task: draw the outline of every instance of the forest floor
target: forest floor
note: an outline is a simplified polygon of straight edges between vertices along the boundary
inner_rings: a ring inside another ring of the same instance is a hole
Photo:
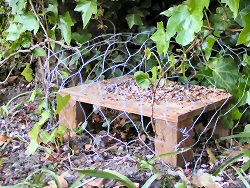
[[[29,134],[35,123],[39,120],[39,116],[36,110],[40,101],[27,102],[6,118],[0,118],[0,186],[15,185],[24,182],[29,182],[32,184],[38,176],[39,173],[43,168],[52,170],[60,177],[63,187],[69,187],[82,175],[74,169],[107,169],[116,171],[126,176],[134,182],[135,182],[137,187],[141,187],[155,172],[151,169],[139,169],[143,163],[139,162],[142,158],[144,162],[154,157],[150,151],[140,142],[133,142],[127,149],[122,143],[116,142],[110,142],[107,144],[100,144],[93,153],[89,148],[93,147],[90,135],[79,135],[61,145],[55,146],[48,144],[46,145],[42,144],[43,148],[49,147],[53,148],[53,152],[47,159],[43,149],[36,151],[34,155],[27,156],[27,150],[30,140]],[[229,157],[229,153],[235,155],[239,154],[237,150],[227,150],[227,154],[223,151],[215,140],[213,138],[208,144],[209,150],[203,151],[202,159],[195,174],[193,170],[195,160],[185,167],[173,168],[159,161],[153,164],[157,171],[163,174],[163,178],[159,179],[152,184],[151,187],[173,187],[176,182],[186,179],[194,182],[195,177],[205,173],[211,174],[217,169],[219,165]],[[24,80],[19,80],[5,87],[0,87],[1,97],[0,105],[4,104],[14,96],[26,91],[31,90],[32,85],[27,85]],[[245,187],[237,179],[232,169],[227,169],[224,173],[219,176],[214,177],[214,186],[223,187]],[[98,178],[88,178],[84,177],[81,182],[86,188],[95,187],[123,187],[115,181],[110,181]],[[50,173],[45,173],[41,182],[50,187],[54,187],[53,183],[49,186],[48,182],[52,180]],[[197,158],[201,155],[204,140],[196,146],[195,150]],[[14,107],[30,96],[22,96],[12,103],[10,108]],[[240,167],[243,162],[239,160],[238,164]],[[102,134],[101,132],[94,135],[96,137]],[[153,147],[152,143],[148,142],[148,145]]]

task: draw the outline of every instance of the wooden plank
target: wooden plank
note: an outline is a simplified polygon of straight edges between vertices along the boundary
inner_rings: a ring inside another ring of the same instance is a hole
[[[59,123],[62,124],[67,125],[67,126],[71,131],[73,134],[73,129],[76,128],[80,120],[83,119],[83,116],[79,117],[77,117],[77,111],[81,110],[80,109],[79,106],[79,102],[76,101],[71,99],[68,103],[66,107],[60,112],[59,117]],[[79,119],[80,118],[82,119]]]
[[[96,82],[91,84],[83,84],[83,85],[62,90],[61,93],[70,94],[74,100],[92,104],[99,106],[110,108],[121,111],[125,111],[129,113],[133,113],[151,117],[152,113],[152,104],[148,102],[144,102],[143,100],[136,100],[133,98],[129,99],[125,96],[123,96],[116,94],[105,92],[105,86],[109,84],[118,84],[126,79],[130,78],[130,76],[126,76],[100,82]],[[178,104],[170,101],[162,102],[158,105],[154,103],[154,118],[156,119],[167,120],[173,122],[180,120],[188,119],[191,116],[196,116],[200,114],[204,109],[204,112],[214,109],[220,106],[227,100],[231,98],[231,94],[225,95],[214,95],[211,93],[206,97],[208,98],[201,101],[185,103],[186,104]]]
[[[156,134],[155,139],[155,150],[158,156],[159,155],[174,152],[177,150],[175,148],[179,142],[186,138],[180,131],[180,128],[190,128],[193,124],[193,120],[191,119],[187,119],[183,121],[170,122],[163,120],[156,120],[155,123]],[[185,160],[188,161],[192,160],[193,158],[192,150],[190,149],[184,153],[180,154],[177,156],[172,156],[161,158],[164,162],[168,163],[174,166],[181,166],[183,165]],[[188,139],[183,142],[180,147],[183,148],[188,148],[188,147],[193,145],[195,141],[194,141],[193,137],[194,135],[192,131],[191,131]]]

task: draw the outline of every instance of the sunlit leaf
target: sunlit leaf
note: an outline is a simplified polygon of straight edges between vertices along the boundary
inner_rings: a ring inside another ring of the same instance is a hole
[[[245,27],[246,26],[246,22],[244,18],[250,11],[250,5],[247,6],[238,13],[238,15],[235,20],[240,26]]]
[[[158,66],[154,66],[151,70],[152,74],[152,79],[155,84],[156,80],[157,82],[158,72],[159,67]]]
[[[226,3],[226,4],[230,9],[233,13],[235,19],[238,13],[239,6],[240,0],[221,0],[222,3]]]
[[[12,9],[12,14],[18,14],[22,13],[24,8],[25,8],[26,2],[26,0],[8,0],[7,3],[8,1],[9,5]]]
[[[142,18],[141,20],[141,15],[139,14],[128,14],[126,17],[127,22],[130,29],[135,25],[139,25],[137,26],[143,25]]]
[[[46,51],[42,48],[36,48],[33,52],[33,54],[35,58],[40,57],[46,57]]]
[[[151,56],[152,53],[149,48],[145,49],[144,51],[147,57],[147,60],[149,60]]]
[[[151,37],[152,40],[156,42],[157,50],[160,55],[163,54],[165,55],[167,53],[169,46],[170,38],[165,30],[164,25],[163,27],[163,22],[158,22],[157,25],[157,30]]]
[[[57,1],[53,1],[53,4],[49,4],[47,10],[47,12],[53,12],[55,16],[58,16],[58,5]]]
[[[21,25],[19,25],[15,23],[11,23],[9,27],[6,31],[7,35],[6,40],[13,41],[14,41],[20,38],[21,34],[24,32]]]
[[[192,41],[193,41],[195,37],[195,33],[197,33],[200,31],[203,24],[203,8],[208,6],[209,2],[208,0],[200,1],[195,0],[191,0],[186,2],[186,4],[182,4],[178,6],[172,7],[160,14],[170,17],[167,23],[167,27],[166,32],[167,30],[168,39],[169,39],[177,34],[176,38],[176,42],[184,46],[188,44]]]
[[[62,35],[67,44],[69,45],[71,41],[72,36],[71,29],[71,28],[74,24],[72,20],[69,12],[67,11],[65,15],[64,16],[60,16],[59,28],[60,28]]]
[[[185,183],[176,183],[174,186],[174,188],[186,188],[186,187]]]
[[[214,44],[217,39],[215,36],[211,35],[209,35],[203,43],[202,46],[202,48],[205,52],[205,56],[208,61],[211,55]],[[207,35],[209,31],[206,30],[204,33],[204,35]]]
[[[147,73],[142,72],[144,71],[137,71],[134,75],[136,82],[140,87],[145,88],[149,88],[151,83],[149,79],[149,74]]]
[[[39,126],[41,126],[45,124],[48,120],[50,117],[50,110],[44,110],[41,115],[41,117],[38,123]]]
[[[68,95],[64,96],[64,97],[59,94],[56,95],[57,104],[57,108],[55,114],[59,114],[63,108],[65,108],[68,103],[70,99],[70,95]]]
[[[97,0],[80,0],[77,5],[75,9],[73,10],[80,12],[81,12],[82,16],[83,26],[85,28],[91,18],[91,17],[93,14],[97,14]]]
[[[30,82],[34,79],[33,74],[34,74],[32,69],[30,68],[30,64],[26,64],[26,66],[22,73],[20,74],[23,75],[28,82]]]
[[[250,13],[248,13],[244,18],[246,25],[242,31],[241,32],[238,39],[237,44],[237,45],[242,44],[246,45],[246,46],[250,47]]]
[[[27,31],[34,31],[34,34],[36,34],[40,26],[39,22],[36,18],[36,17],[33,13],[29,11],[30,12],[28,12],[24,14],[15,16],[14,21],[16,23],[20,23],[22,26],[22,30]]]

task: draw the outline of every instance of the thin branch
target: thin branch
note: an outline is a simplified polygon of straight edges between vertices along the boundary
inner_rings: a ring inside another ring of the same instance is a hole
[[[32,10],[36,17],[39,22],[39,23],[42,28],[42,29],[44,32],[47,39],[49,38],[48,34],[43,24],[42,23],[42,22],[37,13],[32,2],[32,0],[29,0],[29,4],[30,4]]]
[[[15,66],[13,66],[10,71],[6,78],[3,82],[0,82],[0,85],[5,84],[8,80],[8,79],[10,76]]]

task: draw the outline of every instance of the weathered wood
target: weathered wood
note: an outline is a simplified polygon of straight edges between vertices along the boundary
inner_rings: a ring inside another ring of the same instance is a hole
[[[155,150],[157,154],[158,155],[175,152],[176,150],[175,146],[179,144],[182,140],[186,138],[180,131],[180,128],[191,127],[193,124],[193,119],[187,119],[183,121],[169,122],[168,122],[164,120],[156,120],[155,123],[156,132],[155,139]],[[163,161],[175,166],[183,164],[185,160],[190,161],[193,157],[192,151],[191,149],[177,156],[176,155],[164,157],[165,158],[161,158]],[[192,146],[194,143],[193,137],[193,133],[191,131],[189,135],[190,137],[182,143],[179,148],[186,148]]]
[[[70,100],[66,107],[60,112],[59,117],[59,123],[62,124],[66,125],[71,131],[71,133],[75,132],[73,130],[78,127],[79,124],[85,121],[85,116],[87,119],[87,116],[91,113],[92,105],[86,104],[87,103],[82,103],[73,99],[70,99]]]
[[[126,96],[122,96],[117,94],[112,94],[105,92],[105,83],[107,82],[102,82],[87,84],[62,90],[61,93],[70,94],[74,100],[96,105],[130,113],[138,114],[150,117],[152,114],[152,104],[147,102],[139,101],[132,98],[130,99],[126,99]],[[206,98],[201,101],[193,102],[182,104],[177,104],[170,101],[162,102],[158,105],[154,104],[154,118],[174,122],[177,120],[182,120],[199,115],[202,111],[203,112],[209,111],[216,108],[220,106],[227,100],[231,98],[231,94],[223,95],[215,95],[211,92]],[[128,76],[123,78],[109,80],[109,84],[113,83],[117,84],[121,81],[129,78]]]

